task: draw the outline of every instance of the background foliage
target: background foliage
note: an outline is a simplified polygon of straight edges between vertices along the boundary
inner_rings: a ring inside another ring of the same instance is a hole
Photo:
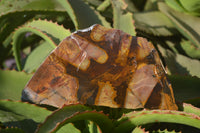
[[[0,96],[0,132],[10,133],[39,132],[87,132],[125,132],[142,133],[148,131],[156,133],[173,132],[200,132],[200,108],[200,90],[200,9],[200,0],[195,0],[191,1],[185,0],[104,0],[1,0],[0,3]],[[102,107],[88,107],[81,105],[70,105],[57,110],[52,107],[43,107],[26,103],[20,102],[21,92],[23,88],[39,66],[53,49],[66,37],[76,30],[86,28],[97,23],[107,27],[111,27],[122,30],[132,35],[145,37],[155,45],[162,59],[173,87],[176,100],[180,107],[179,111],[145,110],[138,110],[114,109]]]

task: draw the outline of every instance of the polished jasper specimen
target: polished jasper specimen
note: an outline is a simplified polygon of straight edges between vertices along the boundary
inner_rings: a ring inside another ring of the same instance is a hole
[[[75,32],[62,41],[58,46],[46,59],[36,72],[23,91],[22,96],[22,100],[32,102],[38,104],[46,104],[61,108],[64,105],[80,103],[83,104],[103,106],[108,106],[114,108],[127,108],[134,109],[138,108],[163,109],[177,110],[177,106],[174,99],[172,87],[167,80],[166,75],[158,54],[153,45],[144,38],[132,36],[119,30],[106,28],[100,25],[95,25],[86,29]]]

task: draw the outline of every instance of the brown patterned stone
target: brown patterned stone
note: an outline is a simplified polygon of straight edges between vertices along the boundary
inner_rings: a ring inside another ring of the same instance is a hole
[[[116,29],[109,29],[99,25],[95,25],[87,29],[78,31],[62,41],[59,45],[46,59],[36,72],[23,91],[22,96],[23,100],[39,104],[46,104],[58,107],[61,107],[65,104],[73,104],[77,103],[93,105],[107,106],[117,108],[129,108],[134,109],[138,108],[161,109],[166,109],[177,110],[171,85],[168,83],[165,72],[157,52],[153,45],[145,39],[141,37],[135,37]]]

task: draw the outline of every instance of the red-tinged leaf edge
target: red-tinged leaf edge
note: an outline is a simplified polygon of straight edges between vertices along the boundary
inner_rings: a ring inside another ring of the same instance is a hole
[[[132,130],[132,133],[146,133],[150,133],[148,131],[146,132],[144,127],[143,129],[141,126],[139,127],[137,127]]]
[[[198,108],[194,106],[190,105],[192,104],[183,103],[183,111],[187,113],[191,113],[196,115],[200,117],[200,108]]]
[[[139,125],[143,125],[153,123],[161,122],[174,123],[186,125],[200,129],[200,117],[194,114],[180,111],[164,110],[145,110],[141,111],[137,111],[139,112],[134,111],[130,113],[126,114],[119,119],[120,120],[116,122],[116,127],[113,131],[119,133],[133,130],[133,129]]]
[[[13,49],[13,54],[15,58],[18,70],[21,71],[22,69],[20,57],[20,50],[21,44],[20,42],[23,37],[24,37],[25,33],[30,32],[31,32],[37,35],[42,37],[45,40],[53,47],[55,48],[56,47],[56,43],[52,40],[54,39],[52,38],[45,33],[41,31],[36,28],[34,28],[30,26],[22,26],[18,28],[17,28],[14,33],[13,38],[13,43],[12,41]]]
[[[4,129],[1,129],[0,127],[0,133],[25,133],[22,129],[15,127],[8,128],[8,127]]]
[[[72,117],[67,118],[62,122],[57,125],[52,131],[53,133],[60,129],[63,126],[68,123],[81,120],[90,120],[97,124],[99,126],[103,133],[110,133],[112,129],[113,125],[112,127],[112,122],[106,115],[101,112],[91,111],[84,111],[86,112],[82,112],[78,113],[80,112],[75,113]]]
[[[83,105],[79,104],[74,104],[76,105],[70,105],[64,106],[60,109],[59,109],[46,118],[45,122],[39,126],[37,130],[36,129],[36,133],[52,132],[56,132],[57,131],[64,125],[68,123],[69,123],[82,120],[90,120],[94,122],[101,128],[102,132],[110,132],[113,126],[112,125],[112,121],[106,115],[101,112],[93,111],[91,111],[91,109]]]

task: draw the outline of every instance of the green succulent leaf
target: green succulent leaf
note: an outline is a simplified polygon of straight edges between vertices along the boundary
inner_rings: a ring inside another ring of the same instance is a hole
[[[77,18],[73,10],[73,9],[70,4],[68,0],[57,0],[60,4],[67,12],[73,22],[76,29],[78,29],[78,23]]]
[[[58,0],[60,3],[65,9],[68,13],[72,20],[74,24],[76,29],[81,29],[86,28],[92,25],[96,24],[100,24],[106,27],[110,27],[110,24],[106,21],[104,17],[102,16],[88,5],[82,0]]]
[[[102,2],[97,8],[98,11],[104,11],[107,7],[108,9],[108,7],[110,4],[110,0],[106,0]]]
[[[170,131],[166,129],[164,130],[158,129],[160,130],[154,131],[151,132],[154,133],[180,133],[182,132],[177,132],[174,130]]]
[[[136,36],[135,26],[134,25],[134,21],[132,17],[132,13],[128,12],[125,11],[126,7],[127,9],[127,4],[122,0],[111,0],[111,2],[113,9],[113,26],[115,29],[119,29],[133,36]]]
[[[60,128],[56,133],[69,133],[67,132],[72,133],[81,133],[81,131],[75,127],[72,123],[69,123],[65,125]]]
[[[26,132],[30,132],[28,133],[34,132],[37,126],[37,124],[43,122],[46,117],[51,114],[51,111],[49,111],[44,108],[39,107],[31,104],[19,102],[9,101],[5,100],[1,100],[0,103],[0,121],[7,127],[16,127],[20,128]]]
[[[136,3],[136,1],[134,2],[131,0],[124,0],[125,2],[126,4],[127,2],[127,11],[134,13],[133,14],[140,11],[139,10],[139,9],[135,3]],[[142,0],[141,1],[137,1],[138,3],[142,3],[141,4],[146,6],[146,4],[144,4]]]
[[[200,117],[194,114],[182,112],[180,111],[159,110],[142,110],[144,111],[133,112],[126,114],[118,121],[118,125],[115,130],[117,132],[126,132],[131,130],[135,128],[136,126],[151,123],[160,122],[177,123],[182,124],[198,128],[199,130],[200,128]]]
[[[134,128],[135,129],[131,132],[134,133],[149,133],[144,131],[146,130],[141,128],[141,127],[138,127]]]
[[[186,53],[188,56],[193,58],[200,59],[200,49],[195,47],[191,42],[186,40],[182,40],[180,44],[182,48]]]
[[[188,76],[173,75],[169,75],[168,77],[172,85],[175,97],[176,100],[182,102],[188,102],[188,100],[194,99],[198,100],[195,103],[200,105],[200,100],[199,95],[200,91],[199,88],[200,82],[200,78]],[[199,97],[199,101],[198,99]],[[195,102],[194,100],[193,102]]]
[[[25,10],[21,11],[16,11],[0,14],[0,27],[1,25],[0,40],[1,42],[5,40],[17,26],[23,25],[26,21],[28,21],[34,17],[39,14],[42,15],[52,15],[56,16],[55,15],[59,16],[60,15],[64,15],[65,12],[61,11],[57,10],[59,11],[45,10]]]
[[[25,117],[19,114],[16,114],[8,111],[0,110],[0,119],[3,125],[9,128],[14,127],[16,127],[20,128],[26,132],[28,132],[33,133],[33,132],[36,128],[37,127],[37,123],[33,121],[30,118],[29,120]]]
[[[200,109],[196,107],[193,106],[193,105],[185,103],[183,103],[183,111],[189,113],[196,114],[194,115],[200,116]]]
[[[24,1],[12,0],[6,1],[8,0],[1,0],[0,3],[0,25],[1,29],[0,36],[0,64],[4,60],[7,55],[11,53],[11,48],[10,43],[11,41],[8,42],[9,38],[11,37],[12,33],[16,27],[17,27],[24,24],[26,22],[33,18],[37,15],[52,15],[57,16],[61,15],[65,13],[63,9],[57,2],[58,1],[50,0],[30,0]]]
[[[178,11],[182,12],[186,12],[185,8],[183,7],[179,0],[165,0],[166,4],[170,6],[172,8]]]
[[[42,37],[45,40],[54,48],[66,37],[70,35],[70,31],[65,29],[64,28],[63,26],[59,26],[58,24],[44,20],[36,20],[38,21],[33,21],[19,28],[14,32],[13,39],[13,51],[14,55],[17,65],[18,69],[21,70],[22,70],[22,68],[20,56],[20,48],[21,44],[20,42],[21,40],[27,32],[31,32],[37,34],[37,35]]]
[[[156,36],[172,36],[178,34],[178,32],[173,24],[165,15],[158,11],[152,11],[148,12],[141,12],[135,13],[134,12],[133,17],[135,20],[135,24],[137,29],[142,30],[144,32],[149,33],[147,34],[152,34]]]
[[[51,114],[52,112],[44,108],[37,106],[36,105],[22,102],[5,100],[0,100],[0,110],[9,111],[11,113],[20,115],[25,117],[31,119],[36,122],[39,123],[43,122],[47,116]],[[3,122],[2,119],[1,121]]]
[[[13,127],[11,128],[0,129],[0,133],[25,133],[22,129],[18,128],[15,127],[14,129]]]
[[[195,76],[199,77],[200,79],[200,67],[198,67],[196,66],[200,66],[200,61],[195,59],[192,59],[180,54],[171,52],[170,50],[162,48],[159,44],[158,46],[159,50],[163,56],[166,63],[168,72],[172,74],[188,75]]]
[[[112,123],[110,119],[108,119],[108,117],[102,113],[101,113],[94,111],[88,111],[86,110],[91,110],[87,107],[79,104],[75,105],[71,105],[65,106],[62,108],[56,111],[45,120],[45,121],[40,127],[37,131],[37,133],[50,132],[55,132],[61,128],[62,126],[71,122],[73,122],[81,120],[89,120],[93,121],[98,124],[98,125],[101,129],[103,132],[107,132],[111,131],[112,125]],[[54,121],[53,123],[51,122]]]
[[[56,44],[48,35],[41,31],[32,27],[29,27],[26,26],[19,28],[14,32],[13,39],[13,52],[16,62],[18,70],[21,71],[22,69],[21,59],[20,55],[21,47],[21,42],[27,32],[31,32],[36,34],[36,35],[40,36],[49,43],[52,47],[53,48],[57,47],[56,46]]]
[[[198,15],[199,17],[200,13],[200,0],[194,0],[190,1],[186,0],[179,0],[182,5],[188,12],[189,13],[193,15]]]
[[[52,0],[28,0],[24,1],[12,0],[6,1],[8,0],[1,0],[0,5],[1,9],[0,7],[0,12],[5,14],[6,13],[15,11],[24,10],[47,10],[45,9],[52,10],[56,9],[59,10],[64,10],[61,7],[56,1]]]
[[[102,133],[101,129],[100,128],[95,122],[87,120],[87,122],[86,120],[88,127],[87,125],[87,130],[82,131],[84,132],[95,133]]]
[[[0,25],[1,29],[0,36],[0,64],[2,64],[2,63],[5,59],[5,58],[11,54],[11,50],[12,46],[10,45],[12,40],[12,38],[11,40],[13,34],[12,33],[16,27],[20,25],[21,24],[22,24],[28,20],[33,17],[33,14],[28,15],[27,17],[23,17],[23,14],[25,13],[19,13],[17,12],[13,14],[8,13],[8,14],[2,16],[1,14],[0,17]],[[14,23],[11,23],[15,20],[19,20]],[[22,18],[24,19],[19,19]]]
[[[29,27],[29,26],[39,30],[49,35],[50,36],[54,37],[52,38],[56,38],[58,39],[57,43],[56,41],[54,41],[57,45],[64,39],[72,33],[67,29],[66,29],[61,25],[56,24],[58,23],[53,23],[52,21],[42,20],[36,20],[31,22],[30,22],[25,25],[25,26]]]
[[[86,1],[90,4],[96,7],[102,3],[102,1],[100,0],[84,0]]]
[[[31,74],[27,74],[24,72],[20,72],[13,70],[0,70],[0,99],[4,99],[19,100],[21,99],[21,92],[24,87],[29,80],[33,75]]]
[[[98,125],[102,131],[102,132],[107,133],[111,132],[112,126],[112,121],[109,119],[108,118],[105,114],[97,112],[91,111],[86,111],[84,112],[79,113],[75,114],[74,114],[72,118],[68,118],[67,120],[67,117],[64,121],[57,125],[57,127],[52,131],[55,132],[61,127],[64,125],[70,123],[68,122],[73,122],[81,120],[89,120],[93,121],[98,124]],[[89,129],[93,131],[95,129],[91,129],[91,128]],[[98,129],[96,126],[96,130]],[[98,131],[100,131],[99,129]]]
[[[159,10],[167,16],[174,24],[180,32],[192,42],[193,42],[196,47],[199,48],[200,48],[200,19],[199,17],[195,17],[190,15],[178,12],[169,7],[165,4],[161,2],[158,3]]]
[[[24,65],[23,70],[29,73],[35,71],[45,59],[55,47],[50,46],[48,42],[46,41],[42,43],[31,52],[26,59],[26,61]],[[53,36],[56,43],[57,44],[58,44],[65,38],[71,34],[69,30],[67,30],[63,27],[51,22],[43,20],[39,20],[35,21],[31,21],[33,22],[27,24],[26,26],[34,27],[35,28],[42,31],[50,36]]]
[[[47,118],[42,125],[40,125],[39,129],[38,127],[37,133],[49,132],[55,130],[53,129],[57,128],[58,124],[63,121],[69,117],[70,118],[75,114],[78,112],[83,112],[87,110],[91,110],[89,108],[83,105],[78,104],[76,105],[71,105],[65,106],[60,109],[56,111],[51,115],[47,117]],[[53,123],[51,122],[54,121]],[[61,128],[60,126],[59,128]]]
[[[179,50],[177,47],[177,45],[180,43],[177,41],[178,42],[170,40],[166,40],[165,43],[174,53],[179,53],[178,49]]]
[[[23,69],[24,71],[28,73],[35,72],[38,67],[39,69],[39,67],[46,58],[51,52],[54,48],[51,46],[50,46],[48,42],[44,41],[40,44],[40,45],[33,50],[27,57],[25,61],[25,63]]]

